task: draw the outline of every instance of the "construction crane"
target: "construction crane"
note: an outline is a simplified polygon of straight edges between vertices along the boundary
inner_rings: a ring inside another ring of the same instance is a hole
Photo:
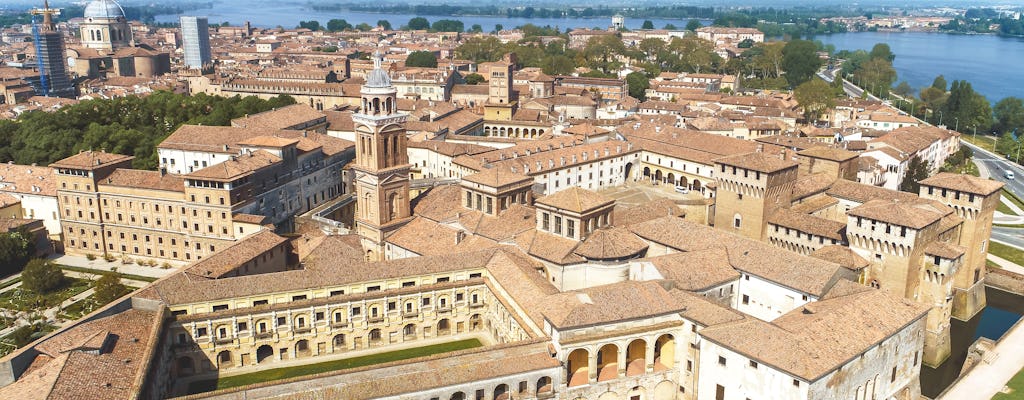
[[[40,86],[42,91],[41,95],[45,97],[49,96],[48,80],[46,74],[46,70],[42,53],[42,47],[40,34],[45,33],[56,32],[56,28],[53,20],[53,16],[60,16],[60,10],[48,7],[48,0],[44,0],[44,7],[40,9],[36,8],[29,11],[32,16],[32,28],[34,44],[36,52],[37,64],[40,75]],[[35,16],[42,15],[42,24],[37,23]]]

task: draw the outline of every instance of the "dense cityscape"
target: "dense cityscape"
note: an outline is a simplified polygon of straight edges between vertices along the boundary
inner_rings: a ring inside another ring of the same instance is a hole
[[[206,16],[219,2],[123,6],[114,0],[93,0],[65,6],[42,1],[28,9],[0,9],[0,362],[0,399],[370,399],[493,400],[1024,399],[1024,209],[1024,183],[1019,183],[1024,111],[1018,75],[994,89],[986,76],[970,76],[932,64],[926,84],[901,61],[914,57],[893,49],[899,34],[1005,41],[1007,58],[1020,53],[1021,7],[781,6],[774,8],[703,6],[426,5],[346,3],[307,5],[291,27]],[[839,35],[881,35],[868,46],[838,49]]]

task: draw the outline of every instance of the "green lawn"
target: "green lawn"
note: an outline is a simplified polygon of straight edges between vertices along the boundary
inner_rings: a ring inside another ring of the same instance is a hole
[[[1017,214],[1007,205],[1001,201],[1000,201],[997,206],[997,211],[1004,214],[1013,216]]]
[[[979,136],[975,139],[973,135],[961,135],[961,139],[974,145],[994,153],[994,137],[985,135]]]
[[[1009,201],[1024,210],[1024,202],[1018,197],[1004,188],[1002,189],[1003,197]]]
[[[357,357],[298,366],[274,369],[210,380],[192,382],[189,386],[189,393],[198,393],[235,387],[301,376],[378,364],[480,347],[482,343],[476,339],[465,340],[381,353]]]
[[[1024,400],[1024,370],[1017,373],[1006,385],[1010,388],[1010,393],[999,393],[992,397],[992,400]]]
[[[58,305],[64,301],[89,289],[91,283],[89,280],[70,278],[66,277],[62,288],[44,296],[37,296],[29,291],[20,287],[0,294],[0,308],[12,310],[26,311],[41,310]]]
[[[992,241],[990,241],[989,249],[989,253],[1005,259],[1020,265],[1024,266],[1024,252],[1013,247]]]

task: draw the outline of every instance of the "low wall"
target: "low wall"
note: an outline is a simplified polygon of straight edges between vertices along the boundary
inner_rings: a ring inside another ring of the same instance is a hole
[[[1015,294],[1024,296],[1024,275],[1005,270],[991,268],[987,270],[985,285]]]

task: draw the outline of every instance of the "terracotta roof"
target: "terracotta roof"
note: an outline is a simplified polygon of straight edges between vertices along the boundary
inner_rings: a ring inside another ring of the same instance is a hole
[[[844,239],[844,233],[846,229],[846,224],[832,220],[807,214],[798,213],[788,209],[780,209],[770,215],[767,222],[782,227],[795,229],[805,233],[811,234],[842,242]]]
[[[933,241],[924,248],[925,254],[942,257],[941,258],[954,260],[965,254],[965,248],[961,246],[944,242]]]
[[[995,180],[979,178],[968,175],[942,172],[918,182],[922,185],[931,186],[955,190],[967,193],[986,195],[992,194],[1001,189],[1004,185],[1003,183]]]
[[[255,136],[257,137],[252,137],[237,143],[239,146],[252,147],[281,148],[300,143],[298,139],[289,139],[273,136]]]
[[[653,264],[664,277],[674,283],[675,288],[692,292],[700,292],[740,278],[740,273],[729,264],[728,253],[724,247],[710,247],[706,249],[677,253],[645,259]]]
[[[703,296],[700,296],[684,290],[674,288],[669,291],[669,295],[673,297],[677,303],[681,304],[684,308],[680,313],[683,317],[705,327],[717,325],[745,319],[744,315],[728,307],[713,303]]]
[[[579,328],[608,322],[640,319],[681,312],[684,308],[655,281],[625,281],[624,282],[561,293],[549,297],[544,308],[543,315],[554,326],[559,329]]]
[[[840,267],[832,263],[793,253],[769,244],[672,217],[665,217],[653,220],[630,226],[629,229],[645,240],[658,243],[678,250],[688,252],[723,246],[727,249],[730,263],[735,269],[811,295],[822,296],[839,279]]]
[[[614,203],[614,200],[592,191],[573,186],[555,193],[536,199],[536,203],[581,214]]]
[[[790,160],[783,160],[778,156],[759,152],[750,153],[724,157],[716,159],[715,162],[723,164],[761,172],[770,173],[779,171],[798,166],[798,164]]]
[[[841,245],[827,245],[811,253],[810,256],[834,263],[851,270],[855,271],[859,271],[869,266],[869,262],[848,247]]]
[[[911,203],[899,201],[872,200],[848,211],[847,216],[861,217],[915,229],[921,229],[938,221],[947,214],[949,210],[942,210],[929,203]]]
[[[803,156],[840,162],[847,161],[859,157],[858,153],[841,149],[822,146],[819,146],[800,151],[796,154]]]
[[[259,136],[276,136],[282,130],[269,128],[246,128],[219,126],[182,125],[158,145],[158,149],[172,149],[190,151],[212,152],[226,154],[238,154],[239,150],[238,143]]]
[[[853,201],[860,203],[865,203],[871,200],[897,200],[911,202],[920,199],[916,194],[897,191],[875,186],[839,179],[834,182],[826,191],[828,195]]]
[[[196,277],[210,279],[220,278],[230,274],[246,263],[284,243],[288,240],[268,230],[262,230],[257,233],[244,238],[217,252],[200,260],[183,270],[183,273]]]
[[[105,180],[98,182],[99,185],[146,189],[166,191],[181,192],[185,191],[184,179],[180,176],[165,174],[156,171],[152,171],[118,168],[111,173]]]
[[[9,163],[5,164],[0,164],[0,192],[41,195],[42,196],[56,196],[57,185],[56,180],[56,169],[45,166],[20,165]]]
[[[451,184],[433,187],[412,200],[413,215],[421,216],[439,222],[443,222],[456,219],[460,211],[460,207],[456,207],[455,205],[461,204],[462,188],[458,185]]]
[[[766,365],[809,382],[815,382],[834,370],[842,367],[882,341],[900,332],[926,315],[928,307],[881,290],[864,290],[862,285],[847,281],[836,286],[850,286],[849,294],[827,298],[792,311],[769,323],[752,318],[706,328],[700,332],[704,338]]]
[[[613,220],[616,225],[621,226],[627,226],[642,222],[667,216],[671,216],[680,217],[685,215],[685,211],[671,199],[660,197],[631,207],[626,207],[616,203],[613,213]]]
[[[509,185],[532,183],[533,179],[526,175],[514,173],[502,168],[485,168],[482,171],[462,177],[462,180],[483,185],[494,188],[500,188]]]
[[[232,126],[247,128],[276,129],[287,129],[310,122],[326,118],[324,114],[305,104],[295,104],[235,119],[230,122]]]
[[[245,155],[238,156],[231,159],[193,172],[186,175],[187,178],[220,180],[225,181],[230,181],[271,165],[281,162],[281,158],[263,150],[259,150]]]
[[[618,260],[640,256],[648,250],[648,244],[624,228],[615,227],[599,229],[591,233],[575,248],[574,253],[589,260]]]
[[[130,156],[110,153],[99,151],[84,151],[58,161],[49,166],[55,168],[90,169],[95,169],[134,159],[134,157]]]

